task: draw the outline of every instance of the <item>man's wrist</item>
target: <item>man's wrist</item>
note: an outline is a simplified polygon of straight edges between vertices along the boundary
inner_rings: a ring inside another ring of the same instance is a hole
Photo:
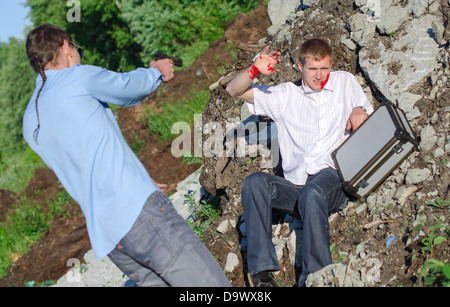
[[[363,109],[362,110],[367,113],[366,107],[365,109],[363,106],[358,106],[356,108],[355,106],[355,110],[357,108]]]
[[[260,70],[255,65],[255,63],[254,65],[253,63],[251,67],[247,69],[247,74],[249,78],[253,80],[254,79],[259,75],[261,74]]]

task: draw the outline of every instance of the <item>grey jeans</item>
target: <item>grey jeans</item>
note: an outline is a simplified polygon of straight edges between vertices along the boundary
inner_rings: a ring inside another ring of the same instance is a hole
[[[220,266],[203,243],[198,238],[184,219],[177,213],[169,199],[162,192],[157,191],[150,196],[143,207],[142,211],[129,233],[125,236],[108,256],[117,267],[140,286],[209,287],[220,287],[231,286]]]

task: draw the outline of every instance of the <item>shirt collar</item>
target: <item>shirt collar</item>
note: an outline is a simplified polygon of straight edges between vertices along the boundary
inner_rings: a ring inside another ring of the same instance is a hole
[[[333,74],[331,73],[328,81],[324,88],[322,90],[318,91],[312,89],[305,84],[303,78],[300,87],[304,92],[306,94],[319,93],[325,90],[333,92],[334,90],[334,84],[332,76]]]

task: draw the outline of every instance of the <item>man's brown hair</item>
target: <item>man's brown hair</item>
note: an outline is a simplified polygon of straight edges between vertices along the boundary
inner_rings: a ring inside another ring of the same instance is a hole
[[[301,45],[300,50],[300,61],[303,66],[306,62],[306,58],[310,57],[311,58],[317,61],[321,60],[328,55],[333,62],[333,53],[332,49],[329,44],[325,41],[321,39],[317,38],[313,38],[306,41]]]

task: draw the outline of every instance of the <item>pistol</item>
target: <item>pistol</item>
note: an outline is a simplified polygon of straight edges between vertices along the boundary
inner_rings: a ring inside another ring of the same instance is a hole
[[[159,60],[168,58],[172,60],[174,65],[174,66],[181,67],[183,66],[183,63],[181,59],[169,56],[160,52],[161,51],[157,51],[154,55],[154,60],[157,61]]]

